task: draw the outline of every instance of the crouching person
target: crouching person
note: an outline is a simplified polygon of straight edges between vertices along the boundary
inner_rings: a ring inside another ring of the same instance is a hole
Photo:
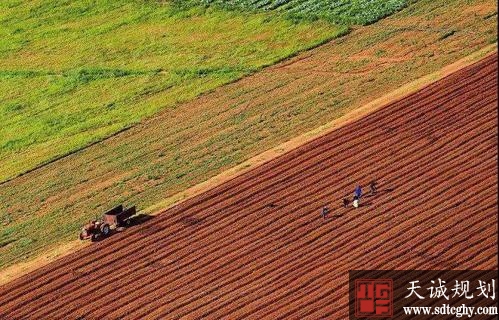
[[[358,208],[360,205],[360,199],[356,194],[353,198],[353,206],[354,208]]]

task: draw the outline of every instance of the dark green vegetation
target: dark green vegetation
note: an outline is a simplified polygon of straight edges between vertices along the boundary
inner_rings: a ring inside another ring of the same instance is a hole
[[[216,6],[235,10],[260,12],[271,11],[286,14],[288,17],[299,20],[304,19],[312,20],[323,19],[340,24],[360,24],[364,25],[372,23],[401,9],[408,4],[409,0],[227,0],[188,0],[186,1],[178,0],[174,2],[183,7],[190,5],[202,4],[206,6]]]

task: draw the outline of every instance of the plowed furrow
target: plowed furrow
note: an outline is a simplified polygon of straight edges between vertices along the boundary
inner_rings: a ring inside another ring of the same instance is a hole
[[[133,291],[133,290],[132,289],[132,291]]]
[[[95,288],[90,287],[89,289],[85,288],[85,290],[89,290],[89,292],[91,291],[93,292]],[[61,301],[61,305],[62,304],[64,303],[66,306],[66,310],[68,306],[67,306],[65,301],[64,300],[63,298]],[[481,114],[479,118],[483,119],[482,115]],[[132,283],[133,283],[133,279],[129,279]],[[76,297],[70,296],[72,297],[70,298],[78,298]],[[84,294],[84,292],[80,293],[83,294]],[[108,293],[104,294],[104,295],[108,295],[106,294]],[[110,280],[112,280],[111,278]],[[78,288],[77,286],[76,288]],[[81,289],[80,291],[82,291]],[[49,298],[48,296],[47,298]],[[95,295],[95,292],[94,293]]]
[[[361,119],[275,159],[243,175],[170,209],[160,216],[73,254],[0,288],[0,315],[9,319],[71,319],[83,316],[87,319],[146,318],[233,319],[344,318],[348,310],[347,284],[348,270],[373,268],[396,269],[426,268],[431,269],[497,268],[497,143],[497,58],[496,54]],[[372,179],[379,181],[379,195],[363,197],[364,206],[358,209],[340,207],[341,198],[349,195],[356,183],[366,184]],[[324,222],[318,211],[326,202],[332,209],[331,217]],[[192,217],[201,221],[195,225],[183,225],[181,217]],[[216,121],[207,118],[201,125],[216,131]],[[289,103],[302,101],[307,95],[306,91],[299,97],[290,97]],[[295,79],[286,90],[299,83],[306,83],[308,79]]]

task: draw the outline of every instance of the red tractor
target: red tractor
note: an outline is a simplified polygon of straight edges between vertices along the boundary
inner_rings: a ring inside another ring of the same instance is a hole
[[[101,220],[93,220],[83,227],[81,232],[79,236],[81,240],[90,239],[94,241],[100,238],[104,238],[110,235],[113,230],[118,230],[125,226],[130,225],[131,221],[131,217],[136,214],[136,207],[134,206],[124,210],[123,206],[119,205],[104,214]]]

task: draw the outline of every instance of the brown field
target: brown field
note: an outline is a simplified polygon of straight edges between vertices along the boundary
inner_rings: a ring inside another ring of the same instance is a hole
[[[0,288],[0,316],[9,319],[134,319],[146,317],[150,319],[341,319],[347,316],[348,269],[498,269],[497,245],[497,137],[497,53],[409,96],[209,191],[176,206],[159,216],[63,258]],[[366,195],[361,209],[341,208],[341,199],[350,194],[355,184],[365,184],[375,178],[379,184],[379,195]],[[324,221],[318,211],[325,203],[332,207],[332,214]]]

